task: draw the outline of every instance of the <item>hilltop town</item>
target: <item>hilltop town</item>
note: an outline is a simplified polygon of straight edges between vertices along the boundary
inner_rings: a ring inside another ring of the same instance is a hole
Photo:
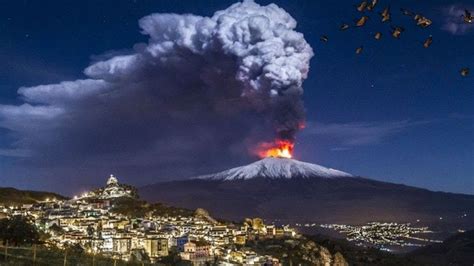
[[[79,247],[89,254],[97,254],[124,261],[145,261],[151,263],[159,262],[170,256],[176,256],[195,265],[200,265],[209,262],[217,262],[221,265],[280,265],[282,261],[274,254],[285,254],[280,252],[270,254],[259,247],[259,242],[273,240],[293,245],[302,243],[310,255],[303,259],[312,263],[326,262],[330,265],[345,265],[345,261],[341,254],[332,254],[326,249],[308,241],[291,227],[266,224],[261,218],[245,219],[239,223],[214,220],[203,208],[193,211],[165,206],[161,204],[150,204],[139,200],[135,187],[119,183],[112,174],[107,181],[106,186],[69,199],[48,198],[38,203],[13,206],[0,206],[0,218],[20,216],[29,217],[36,227],[49,236],[44,244],[62,249],[73,246]]]

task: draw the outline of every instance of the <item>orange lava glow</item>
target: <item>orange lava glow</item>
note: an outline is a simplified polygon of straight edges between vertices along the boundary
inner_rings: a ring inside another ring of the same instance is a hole
[[[261,158],[273,157],[276,158],[292,158],[292,154],[294,146],[294,143],[291,142],[287,140],[278,140],[274,142],[276,143],[264,143],[260,145],[260,148],[258,154]]]

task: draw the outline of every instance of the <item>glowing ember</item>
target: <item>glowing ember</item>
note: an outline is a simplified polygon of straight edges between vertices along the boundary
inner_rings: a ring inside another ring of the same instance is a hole
[[[287,140],[278,140],[274,142],[276,143],[262,143],[260,146],[258,153],[259,157],[264,158],[268,157],[283,158],[292,158],[292,154],[294,146],[294,143],[291,142]]]

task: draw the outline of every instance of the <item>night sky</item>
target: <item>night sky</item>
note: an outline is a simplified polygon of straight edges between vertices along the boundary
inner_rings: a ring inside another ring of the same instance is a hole
[[[276,4],[290,14],[298,23],[296,31],[302,33],[314,52],[307,79],[303,82],[307,127],[296,135],[295,159],[319,164],[369,178],[443,191],[474,194],[474,25],[463,24],[460,14],[465,7],[474,12],[474,3],[470,1],[380,1],[376,11],[366,13],[371,17],[365,27],[339,31],[341,23],[354,24],[354,19],[362,15],[355,9],[353,1],[255,1],[261,5]],[[203,116],[201,121],[187,116],[197,100],[207,100],[199,89],[173,104],[174,119],[169,122],[156,116],[166,111],[166,103],[161,103],[138,88],[135,96],[133,91],[117,103],[111,104],[106,99],[66,103],[77,115],[68,120],[36,121],[34,112],[25,120],[20,114],[13,127],[10,115],[20,110],[10,108],[25,104],[25,97],[16,92],[21,88],[85,79],[84,69],[94,63],[113,56],[127,54],[149,40],[137,25],[140,19],[153,13],[171,13],[209,16],[232,5],[235,1],[115,1],[22,1],[1,1],[0,16],[0,163],[0,186],[56,191],[69,194],[103,184],[109,174],[113,173],[123,182],[139,186],[171,179],[180,179],[222,170],[254,161],[257,157],[243,151],[248,139],[234,136],[254,131],[238,130],[262,118],[251,113],[228,114],[236,123],[213,114]],[[424,29],[417,27],[412,19],[401,14],[401,7],[418,12],[433,20],[433,25]],[[392,12],[392,22],[381,24],[378,12],[390,4]],[[390,37],[390,26],[401,26],[406,29],[399,40]],[[431,34],[434,42],[428,49],[423,48],[423,42]],[[464,66],[471,69],[470,76],[462,77],[459,72]],[[372,36],[378,31],[383,33],[382,41],[375,41]],[[355,48],[364,46],[363,54],[355,55]],[[223,87],[230,83],[220,80],[213,85]],[[328,35],[328,43],[320,42],[321,35]],[[198,114],[208,106],[196,105]],[[219,136],[211,147],[205,143],[213,141],[213,136]],[[198,76],[191,67],[184,72]],[[221,97],[234,97],[233,90]],[[185,133],[187,126],[178,122],[193,123]],[[186,75],[174,79],[188,79]],[[38,107],[42,103],[30,103]]]

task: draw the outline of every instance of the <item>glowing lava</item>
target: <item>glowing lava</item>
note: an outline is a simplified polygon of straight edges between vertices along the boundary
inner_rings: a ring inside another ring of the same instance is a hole
[[[287,140],[278,140],[274,142],[276,143],[262,143],[260,146],[258,153],[259,157],[264,158],[270,157],[281,158],[292,158],[292,154],[294,146],[294,143],[291,142]]]

